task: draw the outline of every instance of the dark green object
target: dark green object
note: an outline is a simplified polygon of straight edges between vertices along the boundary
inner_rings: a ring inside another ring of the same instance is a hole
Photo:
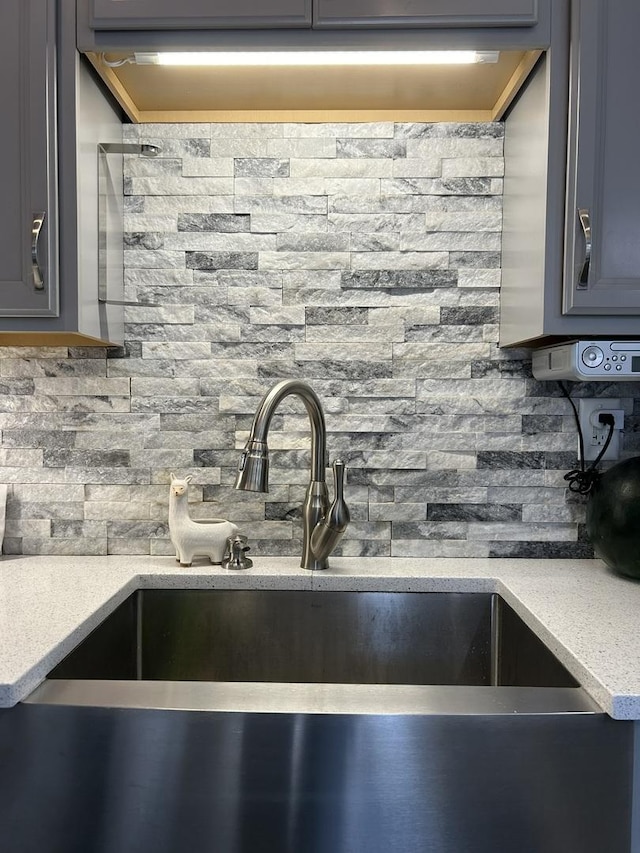
[[[601,474],[589,495],[586,520],[587,532],[597,555],[612,568],[624,575],[635,578],[640,578],[640,457],[634,457],[619,463]]]

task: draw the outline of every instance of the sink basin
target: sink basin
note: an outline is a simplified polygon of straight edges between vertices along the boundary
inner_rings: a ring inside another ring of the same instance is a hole
[[[141,590],[130,597],[49,674],[51,679],[102,679],[172,681],[438,685],[475,686],[576,687],[575,680],[499,595],[469,593],[426,593],[192,590]]]
[[[386,853],[403,850],[436,853],[552,853],[629,853],[634,726],[609,719],[517,615],[498,595],[469,593],[404,593],[312,591],[142,590],[127,599],[71,653],[23,703],[0,714],[0,820],[7,849],[72,853],[183,853]]]

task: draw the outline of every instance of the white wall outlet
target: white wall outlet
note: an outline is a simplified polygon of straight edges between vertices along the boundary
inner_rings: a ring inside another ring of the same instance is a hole
[[[584,455],[585,461],[591,461],[596,459],[604,444],[609,433],[609,425],[599,423],[598,419],[599,413],[606,412],[614,415],[615,425],[613,435],[606,452],[603,456],[602,460],[615,460],[619,458],[620,452],[620,432],[624,425],[624,413],[621,408],[620,399],[607,398],[603,399],[584,398],[579,400],[579,419],[584,441]]]

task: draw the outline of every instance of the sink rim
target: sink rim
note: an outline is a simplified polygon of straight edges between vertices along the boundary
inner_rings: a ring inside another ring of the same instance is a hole
[[[459,716],[476,715],[605,714],[582,687],[540,687],[321,683],[156,681],[56,679],[47,679],[22,701],[27,704],[113,708],[248,713],[380,715],[454,715]]]

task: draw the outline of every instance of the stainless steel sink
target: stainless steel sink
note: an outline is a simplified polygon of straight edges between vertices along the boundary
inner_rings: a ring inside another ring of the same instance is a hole
[[[536,687],[575,687],[577,683],[509,606],[495,594],[197,590],[141,590],[128,599],[48,676],[57,679],[129,679],[182,681],[440,685],[514,685]]]
[[[8,850],[78,853],[353,853],[497,853],[629,853],[633,725],[613,721],[603,714],[548,649],[501,598],[493,594],[197,590],[143,590],[130,597],[81,643],[24,703],[0,713],[0,821]]]
[[[163,707],[218,710],[247,709],[281,711],[368,712],[421,713],[450,711],[467,712],[595,711],[595,707],[567,671],[499,595],[488,594],[284,591],[144,590],[129,598],[58,666],[30,701],[131,707]]]

